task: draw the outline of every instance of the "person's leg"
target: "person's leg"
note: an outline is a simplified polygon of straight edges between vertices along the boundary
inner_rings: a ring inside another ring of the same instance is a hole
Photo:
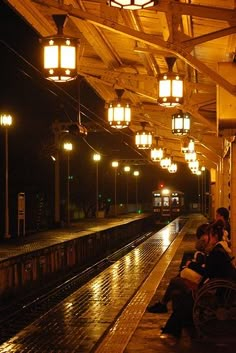
[[[165,325],[162,330],[163,335],[164,334],[170,334],[176,337],[180,337],[182,330],[183,327],[188,327],[192,325],[192,317],[193,299],[191,293],[192,292],[185,293],[181,293],[176,291],[173,295],[172,298],[173,312],[167,321]]]
[[[172,278],[166,290],[162,299],[153,305],[149,307],[148,308],[147,310],[152,313],[164,313],[168,312],[168,310],[167,306],[168,302],[172,300],[172,296],[176,294],[175,293],[179,294],[183,293],[184,294],[188,292],[188,289],[183,279],[178,276],[177,276],[173,278]]]

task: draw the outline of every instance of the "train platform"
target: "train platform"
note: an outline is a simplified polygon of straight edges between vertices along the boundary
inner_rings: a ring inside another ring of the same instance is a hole
[[[116,227],[134,221],[147,217],[148,214],[144,213],[140,214],[134,213],[130,213],[111,218],[100,218],[82,219],[78,222],[69,224],[71,225],[46,231],[35,232],[27,235],[8,239],[0,238],[0,261],[24,254],[30,253],[41,249],[50,247],[54,245],[61,244],[65,242],[92,234],[98,232]]]
[[[169,314],[152,314],[146,311],[146,307],[161,297],[170,279],[178,273],[182,257],[184,252],[193,250],[195,241],[195,232],[198,225],[207,221],[203,216],[196,214],[184,218],[184,226],[180,228],[181,217],[148,238],[142,243],[91,280],[50,310],[44,315],[0,345],[0,353],[86,353],[90,352],[97,353],[151,353],[155,352],[166,353],[218,353],[224,349],[224,353],[233,353],[234,347],[226,343],[222,344],[203,342],[191,339],[187,332],[184,332],[180,340],[176,341],[161,338],[160,330],[166,321]]]

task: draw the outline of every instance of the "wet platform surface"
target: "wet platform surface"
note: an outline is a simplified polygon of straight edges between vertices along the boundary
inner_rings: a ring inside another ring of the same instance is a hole
[[[163,353],[179,352],[184,353],[218,353],[223,348],[213,344],[209,345],[205,343],[193,342],[185,332],[179,342],[169,342],[160,338],[160,329],[168,318],[168,314],[151,314],[146,311],[146,307],[162,295],[170,278],[177,274],[181,260],[184,251],[193,250],[195,239],[195,231],[198,225],[206,221],[202,216],[197,215],[190,218],[182,230],[178,233],[178,221],[173,222],[147,239],[141,244],[67,298],[42,317],[21,331],[15,336],[0,346],[0,352],[39,353],[85,353],[89,352],[104,353],[135,353],[139,352],[146,353],[158,352]],[[225,353],[233,353],[234,348],[227,345],[223,347]]]

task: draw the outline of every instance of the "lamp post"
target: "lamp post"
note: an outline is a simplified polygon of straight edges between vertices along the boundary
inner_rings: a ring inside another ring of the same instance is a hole
[[[99,154],[94,154],[93,157],[94,162],[95,160],[96,166],[96,217],[98,217],[99,204],[98,203],[98,164],[101,159],[101,155]]]
[[[69,226],[70,222],[70,152],[72,151],[73,147],[72,143],[68,142],[65,142],[63,148],[64,146],[64,149],[67,153],[67,223]]]
[[[126,206],[127,212],[128,214],[128,209],[129,197],[128,182],[128,178],[130,170],[130,166],[124,166],[124,171],[126,174]]]
[[[112,163],[112,167],[113,167],[115,172],[114,173],[114,212],[116,217],[117,214],[117,192],[116,188],[117,180],[116,181],[117,177],[117,169],[119,165],[118,161],[113,161]]]
[[[0,116],[0,123],[5,129],[5,233],[4,237],[7,239],[9,239],[11,237],[9,233],[9,208],[8,189],[8,129],[12,124],[12,119],[11,115],[6,115],[4,114]]]
[[[139,170],[138,172],[137,170],[133,172],[134,178],[135,176],[136,184],[136,211],[138,211],[138,184]]]

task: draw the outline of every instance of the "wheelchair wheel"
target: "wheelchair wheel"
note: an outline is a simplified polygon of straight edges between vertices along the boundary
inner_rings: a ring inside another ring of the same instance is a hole
[[[236,340],[236,283],[226,280],[215,279],[209,281],[197,292],[194,303],[193,312],[193,321],[199,337],[207,337],[207,339],[222,340],[230,339]]]

